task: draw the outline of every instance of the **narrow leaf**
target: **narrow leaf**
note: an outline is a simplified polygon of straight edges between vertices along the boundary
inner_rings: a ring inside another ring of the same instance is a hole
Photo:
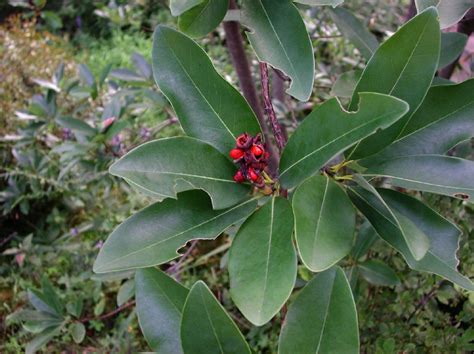
[[[280,181],[287,188],[295,187],[306,178],[316,172],[326,163],[335,156],[367,136],[373,133],[378,129],[388,127],[407,112],[408,108],[406,103],[394,97],[373,93],[362,93],[358,112],[346,112],[335,98],[328,100],[312,112],[300,125],[290,138],[283,152],[280,163]]]
[[[459,244],[460,230],[454,225],[418,200],[400,193],[390,190],[379,190],[382,202],[374,195],[365,195],[361,199],[360,192],[356,194],[350,188],[349,195],[357,207],[369,221],[383,239],[402,254],[410,268],[419,271],[423,271],[439,275],[468,290],[474,290],[474,286],[472,282],[457,271],[458,261],[456,254]],[[387,209],[395,209],[409,219],[430,239],[430,248],[423,258],[418,261],[413,258],[399,229],[387,216]]]
[[[209,289],[201,280],[194,284],[190,291],[184,306],[181,327],[181,338],[183,350],[187,354],[219,353],[223,354],[246,353],[250,354],[250,350],[238,328],[226,312],[222,306],[215,298]]]
[[[33,338],[26,346],[25,351],[26,354],[32,354],[36,352],[38,350],[44,345],[48,343],[51,339],[60,334],[61,330],[61,327],[52,327],[48,329],[47,329]]]
[[[455,60],[461,55],[468,40],[468,36],[462,33],[454,32],[442,32],[441,35],[441,45],[440,56],[438,65],[438,69],[441,69]]]
[[[180,30],[190,36],[196,38],[204,36],[215,29],[225,17],[229,4],[229,0],[204,0],[203,2],[181,15],[178,22]]]
[[[362,258],[367,253],[371,246],[375,243],[378,238],[378,236],[376,232],[369,222],[365,221],[361,226],[358,232],[356,237],[355,242],[351,251],[351,255],[356,261]]]
[[[295,2],[312,6],[322,6],[329,5],[333,7],[335,7],[343,3],[345,1],[343,0],[294,0],[294,2]]]
[[[471,7],[474,7],[474,0],[415,0],[416,5],[418,13],[431,6],[436,6],[438,10],[440,19],[440,23],[441,29],[445,29],[454,25],[460,21]]]
[[[331,10],[331,17],[341,32],[359,51],[366,60],[370,59],[377,49],[379,45],[377,39],[357,17],[350,11],[344,8],[339,7]]]
[[[412,19],[403,26],[391,37],[381,45],[367,65],[357,85],[349,108],[353,111],[358,103],[358,92],[375,92],[392,95],[406,101],[410,108],[408,113],[394,125],[362,141],[352,153],[350,158],[357,159],[374,154],[390,144],[400,134],[411,114],[416,111],[422,102],[430,86],[437,68],[440,46],[440,34],[437,13],[434,8],[430,8]]]
[[[200,4],[203,0],[170,0],[170,6],[171,14],[174,16],[179,16],[183,13],[187,11]]]
[[[340,187],[326,176],[317,175],[308,179],[299,186],[294,194],[292,202],[295,215],[295,233],[299,254],[305,266],[314,272],[320,272],[330,267],[346,256],[351,249],[355,228],[356,212],[350,200]]]
[[[247,36],[260,61],[265,62],[285,73],[292,81],[287,93],[301,101],[307,101],[311,95],[314,79],[314,58],[312,45],[303,20],[295,6],[288,0],[243,0],[242,5],[241,19],[244,24],[251,29]]]
[[[201,189],[207,192],[211,198],[214,208],[219,209],[232,206],[247,196],[250,189],[248,185],[235,183],[233,179],[236,168],[230,161],[211,146],[194,138],[184,137],[173,137],[149,142],[139,146],[128,153],[110,167],[110,173],[120,177],[155,195],[160,199],[169,198],[176,198],[176,194],[183,191],[194,189]]]
[[[359,353],[359,338],[356,308],[350,286],[342,269],[338,267],[333,267],[315,276],[303,289],[289,308],[279,341],[279,354],[308,353],[336,353],[355,354]]]
[[[377,260],[369,260],[362,263],[358,264],[358,267],[361,275],[370,283],[375,285],[386,286],[394,286],[399,285],[400,281],[394,270],[381,261]]]
[[[213,239],[218,236],[228,227],[251,214],[256,207],[256,202],[253,198],[228,209],[214,211],[207,195],[200,191],[190,191],[179,194],[178,200],[170,199],[152,205],[135,214],[119,226],[108,238],[101,250],[94,264],[94,272],[101,273],[128,269],[148,267],[165,263],[179,256],[177,250],[184,246],[187,242],[193,239]]]
[[[277,313],[287,300],[293,289],[296,277],[297,265],[296,253],[291,238],[293,230],[293,214],[290,203],[286,199],[279,197],[275,197],[252,215],[241,227],[232,244],[229,259],[229,270],[231,287],[230,291],[232,298],[239,309],[249,321],[258,326],[265,324]]]
[[[237,136],[245,132],[255,135],[261,131],[255,115],[245,100],[234,87],[218,74],[206,53],[192,40],[180,32],[164,26],[158,26],[155,31],[153,41],[153,72],[155,80],[161,90],[171,103],[185,132],[189,135],[209,143],[226,155],[235,145],[235,140]]]
[[[181,285],[161,271],[154,268],[138,269],[135,276],[136,286],[136,297],[138,321],[145,338],[151,349],[159,353],[174,353],[179,354],[183,352],[181,347],[180,330],[180,326],[184,304],[189,290]]]

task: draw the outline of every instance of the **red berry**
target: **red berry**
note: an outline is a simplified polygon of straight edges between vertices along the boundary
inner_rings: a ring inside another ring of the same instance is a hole
[[[235,182],[240,183],[241,183],[245,181],[245,179],[241,171],[239,171],[241,170],[237,171],[233,178]]]
[[[259,177],[256,173],[253,168],[249,168],[248,171],[248,176],[251,181],[256,182],[259,178]]]
[[[256,157],[260,157],[263,153],[264,151],[262,146],[257,145],[253,145],[251,149],[251,153]]]
[[[242,150],[238,149],[232,149],[229,154],[232,159],[237,160],[241,158],[244,154],[244,152]]]

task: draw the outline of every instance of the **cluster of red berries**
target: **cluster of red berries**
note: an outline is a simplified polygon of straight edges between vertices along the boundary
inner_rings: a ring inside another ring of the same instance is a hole
[[[234,176],[234,181],[238,183],[242,183],[246,181],[249,181],[259,188],[265,187],[265,180],[262,174],[268,165],[269,153],[265,149],[262,143],[260,133],[253,137],[247,133],[245,133],[236,138],[236,147],[230,151],[230,157],[241,166]]]

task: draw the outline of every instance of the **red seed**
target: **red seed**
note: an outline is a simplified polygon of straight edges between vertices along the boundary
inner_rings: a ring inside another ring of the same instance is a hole
[[[253,168],[249,168],[248,171],[248,176],[251,181],[256,182],[259,178],[259,177],[256,173]]]
[[[232,159],[237,160],[241,158],[244,154],[244,152],[242,150],[238,149],[232,149],[229,154]]]
[[[262,147],[258,145],[253,145],[251,149],[251,153],[256,157],[260,157],[263,153],[264,152],[263,147]]]
[[[241,171],[239,171],[241,170],[237,171],[233,178],[235,182],[240,183],[241,183],[245,181],[245,179]]]

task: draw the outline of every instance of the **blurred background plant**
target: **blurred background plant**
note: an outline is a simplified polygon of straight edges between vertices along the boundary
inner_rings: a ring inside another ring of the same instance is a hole
[[[181,131],[171,108],[153,82],[150,64],[152,31],[158,23],[176,26],[165,1],[138,0],[94,1],[66,0],[12,0],[0,6],[0,353],[15,353],[43,348],[44,352],[77,351],[139,351],[147,348],[139,331],[133,306],[134,284],[131,272],[97,276],[92,273],[92,264],[103,241],[117,224],[149,202],[141,193],[127,193],[131,187],[108,174],[107,169],[113,161],[137,145],[155,138],[178,135]],[[474,350],[473,310],[474,295],[466,293],[437,277],[410,271],[401,257],[383,243],[359,244],[346,266],[357,298],[363,352],[370,353],[419,352],[468,352]],[[334,83],[342,72],[364,68],[363,54],[342,35],[329,11],[300,6],[316,51],[316,78],[312,100],[307,103],[298,103],[282,94],[286,82],[274,74],[274,94],[278,117],[289,130],[315,105],[331,97]],[[227,236],[192,247],[188,258],[174,267],[172,274],[188,286],[198,279],[205,280],[239,325],[256,353],[276,353],[278,335],[272,323],[257,328],[250,325],[233,306],[228,292],[227,253],[232,235],[230,229]],[[408,1],[353,0],[346,4],[379,40],[387,37],[404,22],[409,5]],[[464,234],[458,253],[466,275],[473,277],[474,208],[471,203],[423,194],[424,199],[463,228]],[[224,29],[220,26],[215,31],[199,41],[224,77],[238,87],[238,81],[227,51]],[[472,157],[472,143],[468,142],[454,153]],[[258,63],[248,50],[253,74],[258,73]],[[297,281],[301,285],[310,278],[302,269]],[[395,270],[387,270],[372,258],[382,259]],[[382,279],[373,276],[374,269],[387,271]],[[368,235],[374,231],[365,225],[360,225]]]

